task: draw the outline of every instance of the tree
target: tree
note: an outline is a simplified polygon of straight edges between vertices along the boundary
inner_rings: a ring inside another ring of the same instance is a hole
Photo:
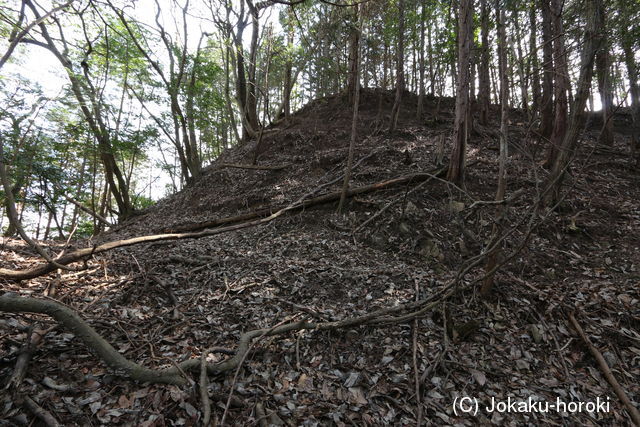
[[[500,83],[500,99],[501,111],[500,134],[500,152],[499,163],[498,182],[495,199],[497,201],[502,201],[506,195],[507,172],[508,142],[509,81],[507,73],[507,49],[506,34],[502,7],[500,0],[496,0],[495,6],[496,22],[498,33],[498,52]],[[484,297],[489,295],[493,286],[495,268],[496,268],[500,254],[499,246],[488,254],[486,268],[485,267],[486,274],[481,289],[481,293]],[[493,227],[492,234],[492,241],[495,241],[499,233],[499,227],[505,214],[505,207],[499,207],[496,213],[498,218]]]
[[[189,185],[200,178],[202,173],[202,163],[197,141],[193,110],[195,93],[195,75],[200,57],[200,51],[203,35],[201,35],[195,55],[191,59],[187,53],[188,33],[187,17],[189,12],[189,1],[186,1],[184,6],[180,7],[182,16],[182,46],[178,45],[169,35],[160,19],[161,7],[158,1],[156,0],[156,8],[155,21],[161,41],[168,59],[169,70],[165,73],[160,61],[153,58],[149,41],[142,30],[136,22],[131,22],[125,15],[123,11],[110,2],[111,9],[115,12],[130,38],[137,49],[160,79],[168,97],[171,115],[173,132],[171,140],[178,154],[183,176]],[[190,59],[193,63],[191,69],[191,74],[187,75],[187,66]]]
[[[544,202],[547,206],[553,205],[559,201],[562,182],[574,153],[579,137],[584,125],[586,103],[591,87],[595,57],[598,50],[602,45],[602,31],[604,27],[604,11],[602,0],[589,0],[585,18],[587,22],[585,30],[580,65],[580,75],[577,85],[577,90],[572,107],[568,130],[558,149],[545,187]]]
[[[595,62],[598,86],[602,108],[602,119],[603,125],[599,137],[599,142],[605,145],[612,146],[614,141],[612,114],[613,112],[613,95],[611,65],[611,60],[609,39],[607,35],[607,31],[609,27],[606,13],[603,19],[605,27],[602,34],[602,46],[597,53]]]
[[[551,9],[553,36],[553,64],[554,86],[554,112],[553,129],[550,138],[550,146],[548,152],[547,159],[545,164],[548,166],[552,165],[558,154],[559,147],[562,144],[567,131],[568,123],[568,94],[570,87],[567,58],[565,50],[563,22],[563,4],[562,0],[551,0]]]
[[[404,31],[405,11],[404,0],[398,0],[398,28],[397,41],[396,64],[396,89],[395,98],[391,113],[391,120],[389,128],[389,131],[392,132],[396,129],[405,83],[404,68],[404,58],[405,54],[404,45]]]
[[[469,86],[469,80],[470,76],[469,69],[470,44],[472,35],[472,0],[460,0],[459,6],[458,25],[458,74],[456,90],[456,96],[455,117],[453,133],[453,147],[447,175],[448,180],[458,185],[462,185],[464,181],[466,148],[468,134]]]
[[[554,67],[553,62],[553,34],[551,24],[551,10],[549,0],[540,0],[541,4],[542,26],[543,55],[542,94],[540,109],[541,119],[539,133],[545,142],[550,140],[553,129],[553,115],[554,111],[553,102],[553,71]]]
[[[490,81],[489,68],[490,58],[489,35],[489,9],[487,6],[487,0],[481,0],[481,37],[479,71],[479,89],[478,93],[479,115],[479,123],[486,126],[488,123],[490,99]]]
[[[48,26],[43,22],[41,13],[35,5],[29,0],[24,0],[36,19],[40,21],[39,25],[41,40],[33,38],[24,38],[22,42],[31,44],[44,48],[53,54],[63,67],[70,81],[72,91],[86,120],[99,145],[101,158],[109,188],[117,204],[119,216],[124,219],[134,214],[134,210],[129,194],[129,189],[123,174],[116,161],[110,131],[107,125],[102,98],[92,80],[92,76],[89,67],[89,62],[93,49],[85,19],[85,11],[73,9],[75,17],[79,20],[86,42],[79,69],[70,56],[71,47],[68,42],[63,31],[64,27],[55,15],[51,18],[56,25],[58,33],[56,39],[50,35]]]

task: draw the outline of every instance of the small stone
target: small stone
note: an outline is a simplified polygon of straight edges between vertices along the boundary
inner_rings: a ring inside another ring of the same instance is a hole
[[[603,353],[603,357],[607,363],[610,368],[614,368],[617,364],[617,357],[612,352],[606,351]]]
[[[529,331],[531,335],[533,340],[536,344],[540,344],[543,340],[541,332],[538,326],[537,326],[533,324],[529,325]]]

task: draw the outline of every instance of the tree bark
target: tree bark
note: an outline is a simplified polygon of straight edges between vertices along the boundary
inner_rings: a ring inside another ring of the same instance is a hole
[[[553,129],[553,35],[551,27],[551,12],[549,0],[540,0],[541,4],[542,26],[543,54],[543,62],[542,95],[540,108],[541,114],[541,120],[539,133],[545,142],[550,140]]]
[[[631,44],[625,41],[624,47],[623,47],[626,65],[629,78],[629,90],[631,97],[631,108],[633,124],[631,147],[631,152],[632,162],[640,160],[636,158],[637,154],[637,148],[640,141],[640,88],[638,84],[638,70]]]
[[[401,103],[405,85],[404,60],[404,47],[405,9],[404,0],[398,0],[398,33],[396,59],[396,92],[394,102],[391,113],[391,120],[389,128],[389,132],[394,132],[397,126]]]
[[[479,123],[486,126],[489,120],[490,90],[489,85],[490,85],[489,66],[490,57],[489,42],[489,9],[487,6],[487,0],[481,0],[481,47],[479,69],[479,91],[478,95],[479,111]]]
[[[553,28],[554,93],[555,99],[555,113],[552,133],[550,139],[550,145],[546,162],[544,163],[548,166],[552,165],[558,154],[559,148],[562,144],[568,128],[568,99],[567,95],[570,88],[567,59],[564,40],[563,17],[563,0],[551,0],[551,9]]]
[[[563,179],[575,150],[581,132],[584,126],[586,104],[590,91],[596,52],[601,47],[604,16],[604,9],[601,0],[589,0],[586,19],[587,23],[584,36],[583,48],[581,56],[580,75],[577,87],[577,92],[572,106],[569,127],[555,158],[545,188],[544,203],[548,206],[554,205],[559,199]]]
[[[598,138],[598,142],[608,146],[612,146],[614,142],[613,123],[612,117],[613,109],[613,97],[611,63],[610,46],[606,31],[603,31],[602,47],[598,51],[596,55],[595,64],[598,83],[598,89],[600,96],[601,104],[602,120],[603,124]],[[605,25],[607,25],[607,18],[605,14]]]
[[[501,120],[500,133],[500,149],[498,182],[495,201],[500,201],[504,199],[506,191],[507,174],[506,169],[508,153],[508,113],[509,85],[507,69],[506,41],[505,22],[501,9],[500,0],[496,0],[495,8],[497,29],[498,33],[498,55],[499,65],[500,87]],[[497,247],[488,254],[485,270],[487,274],[483,282],[481,289],[481,295],[488,296],[493,288],[495,269],[500,256],[500,247]],[[497,209],[497,220],[493,227],[492,234],[493,241],[498,235],[506,207],[502,206]]]
[[[447,177],[448,180],[460,186],[464,184],[466,149],[468,131],[469,87],[469,66],[470,44],[472,24],[472,0],[460,0],[459,14],[458,19],[458,59],[459,69],[457,79],[456,100],[455,117],[453,133],[453,150],[451,156]]]

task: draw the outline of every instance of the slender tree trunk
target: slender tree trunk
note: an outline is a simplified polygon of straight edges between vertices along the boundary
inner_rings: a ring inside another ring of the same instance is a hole
[[[540,105],[542,96],[539,75],[539,62],[537,50],[537,16],[535,3],[532,3],[529,10],[529,24],[530,28],[529,49],[529,57],[527,73],[530,77],[532,85],[532,102],[530,119],[534,119],[538,117],[540,113]]]
[[[338,213],[343,213],[344,205],[348,191],[354,153],[354,149],[357,138],[357,126],[359,105],[360,91],[359,83],[360,81],[360,54],[361,50],[360,43],[358,43],[358,49],[356,50],[355,61],[355,82],[353,100],[353,110],[351,134],[346,167],[345,172],[341,195],[337,210]],[[362,14],[358,13],[359,4],[355,4],[354,7],[355,13],[358,18],[357,21],[360,25],[356,28],[360,32],[360,27],[363,23]]]
[[[416,115],[418,119],[422,118],[424,110],[425,84],[425,58],[424,54],[425,44],[425,32],[426,10],[425,4],[421,2],[420,21],[419,52],[418,51],[419,70],[418,87],[419,85],[417,111]]]
[[[353,103],[354,97],[356,93],[355,88],[361,83],[357,82],[359,75],[358,68],[360,67],[358,63],[359,59],[358,54],[359,50],[360,38],[359,32],[357,28],[358,22],[358,8],[354,6],[352,15],[351,16],[351,20],[352,26],[349,37],[349,53],[348,57],[349,69],[346,91],[347,89],[347,97],[350,103]]]
[[[429,59],[429,69],[430,93],[431,97],[435,97],[435,91],[436,79],[434,67],[433,49],[432,42],[432,29],[430,25],[427,28],[428,53]]]
[[[633,124],[631,143],[631,158],[632,162],[640,162],[640,158],[637,158],[637,149],[640,137],[640,88],[638,84],[638,68],[630,42],[624,41],[624,46],[623,46],[625,61],[629,79],[629,90],[631,97],[631,108]]]
[[[500,129],[500,152],[498,182],[496,194],[496,201],[500,201],[504,199],[506,192],[507,175],[506,170],[508,151],[507,139],[508,131],[508,111],[509,85],[507,69],[506,38],[504,23],[499,0],[496,0],[495,10],[498,35],[498,52],[500,83],[501,124]],[[481,295],[488,296],[493,288],[494,278],[494,270],[500,257],[500,248],[497,248],[488,255],[486,267],[485,266],[486,275],[481,288]],[[497,220],[493,227],[492,235],[494,241],[500,231],[500,225],[504,217],[506,206],[498,207],[497,214]]]
[[[259,27],[259,22],[258,9],[253,4],[252,0],[245,0],[247,3],[251,17],[252,23],[252,29],[250,46],[248,70],[247,89],[247,100],[246,105],[247,115],[247,119],[252,129],[255,131],[260,127],[257,111],[257,58]]]
[[[563,0],[551,0],[551,8],[553,27],[553,43],[554,77],[555,113],[553,127],[547,159],[545,163],[548,167],[553,164],[558,152],[559,148],[562,144],[568,128],[568,100],[567,95],[570,89],[567,59],[565,50],[563,20]]]
[[[613,123],[612,119],[613,107],[613,97],[610,47],[608,39],[606,35],[606,31],[603,31],[602,46],[596,54],[595,64],[598,83],[598,87],[602,108],[602,119],[603,123],[601,131],[599,135],[598,142],[608,146],[612,146],[614,142]],[[608,20],[605,15],[605,26]]]
[[[487,126],[489,118],[490,92],[490,88],[489,63],[490,59],[489,40],[489,9],[487,6],[487,0],[481,0],[481,45],[479,69],[479,91],[478,95],[479,111],[479,122],[483,125]]]
[[[525,71],[525,60],[522,45],[522,33],[521,31],[518,12],[514,11],[512,18],[515,32],[512,37],[514,37],[513,44],[515,47],[517,58],[517,70],[520,83],[521,107],[527,115],[529,114],[528,85],[529,87],[528,77]]]
[[[459,69],[457,83],[455,117],[453,133],[453,147],[447,177],[448,180],[458,185],[463,185],[464,181],[467,138],[468,132],[469,86],[469,66],[470,44],[472,34],[472,0],[460,0],[458,23],[458,59]]]
[[[405,24],[404,20],[405,11],[404,0],[398,0],[398,30],[397,55],[396,62],[397,66],[396,75],[396,91],[395,98],[391,113],[391,120],[389,128],[389,132],[394,132],[397,126],[401,103],[405,85],[404,70],[404,32]]]
[[[293,63],[291,58],[294,40],[294,27],[293,22],[294,16],[291,8],[288,9],[287,32],[287,57],[285,65],[284,85],[283,92],[283,104],[285,120],[289,120],[291,109],[291,95],[293,83],[292,78],[292,73]]]
[[[540,110],[541,114],[540,135],[545,141],[550,140],[553,129],[553,34],[551,26],[551,12],[549,0],[540,0],[541,4],[542,20],[543,58],[543,65],[542,94]]]

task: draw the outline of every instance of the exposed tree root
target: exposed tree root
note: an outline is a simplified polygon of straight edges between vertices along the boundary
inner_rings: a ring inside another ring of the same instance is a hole
[[[213,221],[198,226],[201,227],[208,227],[245,221],[224,227],[199,231],[179,233],[171,233],[142,236],[129,239],[108,242],[95,247],[80,249],[57,258],[54,263],[45,263],[23,270],[15,270],[0,268],[0,278],[12,280],[22,280],[34,278],[48,273],[62,266],[85,259],[93,255],[114,249],[138,244],[169,240],[194,239],[206,237],[260,225],[270,222],[290,211],[294,211],[339,200],[341,195],[341,190],[313,198],[299,201],[289,205],[269,215],[270,210],[263,210],[255,212]],[[439,170],[432,173],[418,173],[406,175],[364,186],[354,188],[349,190],[347,195],[351,197],[360,194],[381,190],[404,184],[421,182],[442,174],[444,170]]]
[[[332,330],[355,327],[367,324],[387,324],[403,322],[424,314],[453,294],[455,281],[450,284],[441,292],[427,299],[393,307],[377,310],[367,314],[338,321],[316,323],[303,320],[267,328],[251,330],[241,336],[234,356],[219,363],[204,363],[202,358],[190,359],[165,369],[150,369],[128,360],[115,349],[90,326],[71,308],[52,300],[22,297],[14,293],[5,293],[0,296],[0,311],[16,313],[39,313],[49,315],[78,338],[113,370],[114,374],[140,382],[182,385],[188,383],[183,372],[198,371],[204,365],[209,374],[221,373],[235,369],[239,366],[249,350],[253,340],[265,336],[273,336],[301,330]]]

